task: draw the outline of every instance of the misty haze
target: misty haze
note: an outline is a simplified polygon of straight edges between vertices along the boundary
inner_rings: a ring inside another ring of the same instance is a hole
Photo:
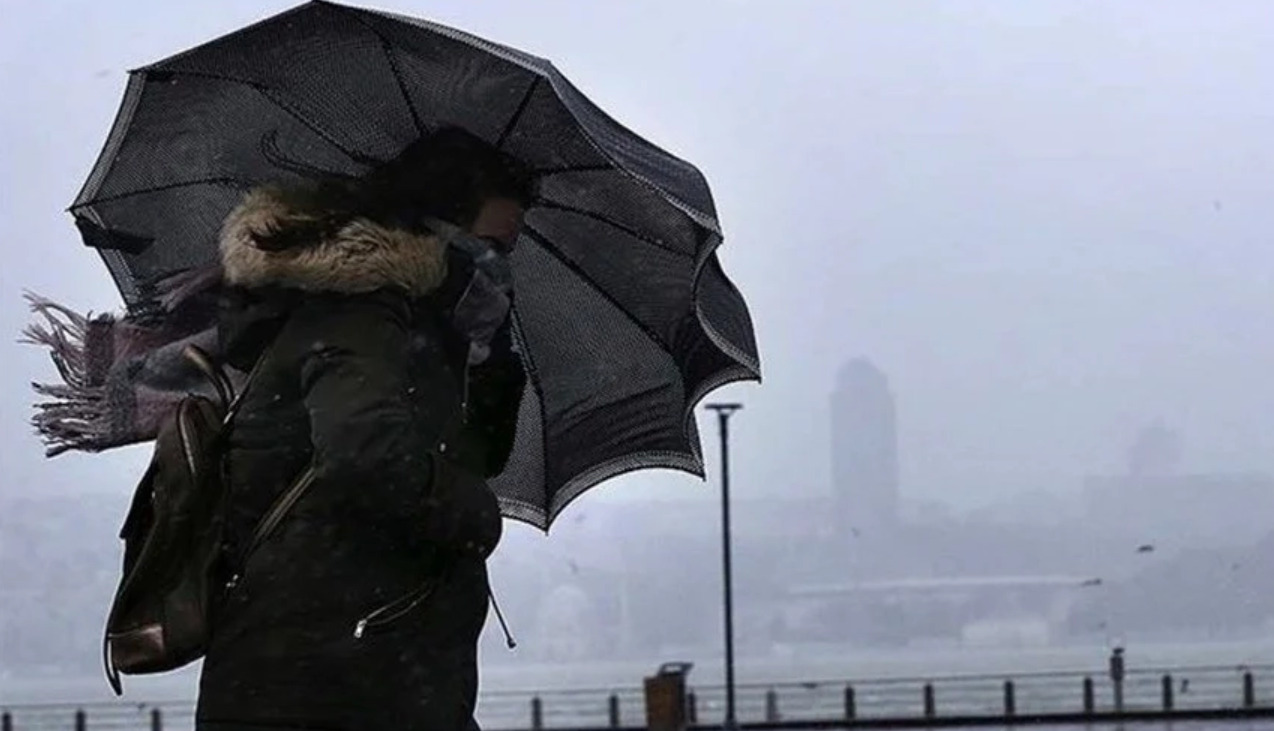
[[[1145,697],[1159,703],[1159,674],[1221,668],[1238,704],[1241,672],[1255,672],[1261,704],[1274,700],[1274,324],[1270,311],[1274,182],[1274,8],[1259,0],[872,2],[468,2],[387,0],[381,6],[448,24],[548,57],[590,97],[640,135],[699,166],[711,184],[726,239],[719,256],[754,317],[765,383],[726,386],[709,399],[744,404],[730,422],[737,678],[759,699],[770,684],[823,683],[835,708],[844,682],[993,675],[993,695],[1006,677],[1053,672],[1092,675],[1104,704],[1110,650],[1125,647],[1129,671],[1145,671]],[[120,573],[120,524],[150,448],[46,458],[30,426],[32,382],[52,378],[46,352],[14,342],[30,318],[21,293],[35,290],[83,311],[118,311],[121,300],[97,253],[84,247],[65,210],[101,149],[130,69],[292,6],[292,2],[235,0],[190,4],[64,2],[7,5],[3,30],[3,194],[0,198],[0,324],[4,385],[0,395],[0,705],[111,700],[101,669],[102,624]],[[482,642],[483,692],[636,689],[663,661],[693,661],[689,681],[714,698],[722,684],[721,527],[716,418],[699,412],[707,479],[653,470],[621,476],[572,502],[547,535],[511,521],[491,562],[491,584],[519,645],[510,653],[493,620]],[[195,696],[197,667],[169,675],[130,679],[127,700],[188,702]],[[1205,691],[1175,684],[1179,704]],[[1079,704],[1078,679],[1058,692]],[[624,698],[624,713],[640,714],[640,700]]]

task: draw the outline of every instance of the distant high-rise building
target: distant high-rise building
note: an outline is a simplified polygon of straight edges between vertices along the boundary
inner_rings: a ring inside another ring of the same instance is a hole
[[[846,364],[839,373],[831,404],[833,490],[839,527],[846,535],[875,534],[885,533],[898,524],[899,515],[899,473],[895,403],[886,375],[867,359],[855,359]]]

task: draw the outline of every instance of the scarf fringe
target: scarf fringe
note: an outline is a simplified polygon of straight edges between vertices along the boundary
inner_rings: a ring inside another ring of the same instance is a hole
[[[70,450],[100,451],[107,436],[104,426],[110,416],[105,411],[105,389],[103,383],[95,383],[90,376],[87,343],[92,316],[79,314],[64,306],[32,293],[26,293],[25,297],[32,312],[43,320],[23,329],[19,343],[46,347],[63,383],[32,383],[35,392],[48,400],[37,404],[31,422],[46,446],[46,455],[52,457]],[[108,314],[98,317],[105,323],[114,322]]]
[[[213,290],[222,284],[223,271],[219,261],[210,265],[183,270],[160,279],[156,284],[156,294],[158,302],[163,311],[171,313],[198,296]]]

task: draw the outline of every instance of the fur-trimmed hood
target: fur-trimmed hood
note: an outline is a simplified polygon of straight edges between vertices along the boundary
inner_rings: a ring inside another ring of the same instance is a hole
[[[309,291],[347,294],[364,293],[388,287],[401,288],[416,297],[436,290],[446,276],[445,246],[437,236],[388,227],[363,219],[354,219],[329,238],[311,244],[277,251],[267,251],[255,246],[254,235],[313,220],[313,214],[288,206],[279,188],[263,187],[252,190],[225,219],[220,240],[221,261],[225,283],[247,287],[275,285]]]

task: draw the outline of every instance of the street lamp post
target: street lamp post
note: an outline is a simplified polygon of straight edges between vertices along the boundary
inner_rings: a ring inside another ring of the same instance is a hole
[[[725,648],[726,704],[724,728],[728,731],[737,730],[734,655],[731,530],[729,466],[729,417],[743,407],[737,403],[716,403],[706,405],[707,409],[717,414],[721,457],[723,596]]]

